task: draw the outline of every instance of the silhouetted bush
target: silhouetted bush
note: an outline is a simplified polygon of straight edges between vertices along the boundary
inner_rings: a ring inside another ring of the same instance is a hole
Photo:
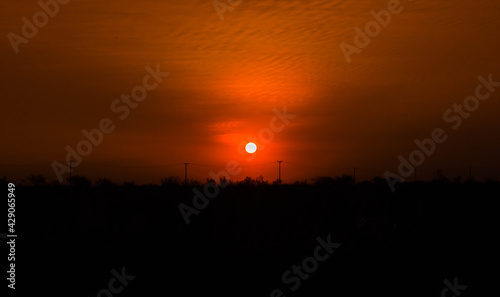
[[[91,180],[83,176],[77,175],[73,176],[72,175],[71,181],[68,177],[68,182],[70,182],[74,188],[79,189],[86,189],[90,188],[92,184]]]
[[[107,189],[118,186],[118,184],[111,181],[111,180],[104,178],[100,178],[102,179],[98,179],[95,183],[96,186],[100,188],[109,188]]]
[[[334,183],[338,185],[350,185],[354,184],[354,179],[352,176],[348,175],[341,175],[340,177],[336,177],[334,180]]]
[[[334,184],[334,179],[331,177],[325,176],[323,177],[317,177],[312,179],[312,180],[316,186],[330,186]]]
[[[436,170],[438,171],[434,172],[432,181],[433,183],[442,184],[449,184],[450,182],[450,181],[444,174],[442,170]]]
[[[166,177],[162,178],[160,183],[162,187],[166,187],[179,186],[183,183],[182,182],[180,178],[176,176],[177,177],[169,176],[171,177]]]
[[[45,185],[46,184],[46,180],[45,176],[38,174],[37,175],[33,174],[29,176],[28,175],[27,180],[31,182],[33,186]]]

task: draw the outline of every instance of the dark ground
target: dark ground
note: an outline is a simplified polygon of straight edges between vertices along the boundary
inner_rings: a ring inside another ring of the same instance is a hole
[[[440,296],[446,286],[442,281],[457,278],[459,284],[468,286],[460,296],[485,296],[497,281],[491,270],[498,271],[497,249],[492,248],[498,237],[496,200],[500,197],[500,184],[495,182],[481,183],[470,181],[463,183],[436,182],[399,184],[395,193],[390,192],[386,182],[380,181],[353,185],[329,183],[321,185],[232,185],[220,190],[220,194],[198,215],[191,216],[191,223],[186,225],[178,207],[181,202],[193,206],[193,186],[184,187],[173,184],[163,186],[103,185],[98,187],[76,186],[71,190],[66,186],[17,187],[16,193],[17,253],[16,294],[23,297],[36,292],[43,296],[108,296],[97,292],[107,287],[113,277],[110,271],[125,268],[126,274],[137,276],[117,296],[270,296],[272,290],[281,289],[285,296]],[[326,240],[328,235],[341,246],[293,292],[281,279],[284,272],[313,254],[318,236]],[[2,257],[7,254],[2,242]],[[451,291],[443,296],[455,296]],[[6,232],[2,223],[1,233]]]

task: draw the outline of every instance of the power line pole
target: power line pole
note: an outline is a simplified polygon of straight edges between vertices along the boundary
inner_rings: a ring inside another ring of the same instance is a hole
[[[189,163],[184,163],[185,165],[185,186],[187,186],[187,167]]]
[[[278,180],[280,184],[281,182],[281,162],[283,161],[277,161],[279,165],[279,179]]]

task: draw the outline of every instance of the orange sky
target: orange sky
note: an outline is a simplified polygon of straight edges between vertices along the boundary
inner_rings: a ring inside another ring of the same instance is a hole
[[[66,146],[75,147],[84,137],[81,130],[98,128],[100,119],[109,118],[116,127],[75,169],[75,173],[95,178],[106,177],[119,181],[158,182],[164,175],[184,176],[184,162],[222,167],[189,165],[190,177],[204,180],[210,171],[220,171],[231,159],[246,167],[235,179],[262,174],[269,181],[277,178],[277,160],[284,160],[282,178],[286,181],[353,172],[351,167],[358,167],[359,179],[369,179],[388,170],[397,171],[399,155],[407,156],[415,148],[414,139],[429,138],[434,128],[443,128],[449,137],[420,168],[429,178],[438,167],[451,176],[467,176],[470,164],[478,178],[500,178],[499,166],[500,90],[493,94],[455,131],[442,119],[445,111],[474,93],[480,75],[500,81],[500,3],[496,1],[401,1],[403,12],[392,15],[391,23],[348,63],[339,45],[343,42],[354,44],[355,26],[362,28],[374,18],[369,11],[386,9],[389,1],[369,0],[347,1],[244,0],[220,21],[211,0],[163,1],[94,1],[72,0],[60,8],[28,43],[20,45],[17,55],[7,36],[10,32],[21,34],[23,16],[31,19],[40,8],[36,1],[1,1],[0,42],[2,100],[0,174],[17,180],[34,173],[45,174],[50,181],[57,178],[50,164],[55,161],[65,164]],[[148,67],[157,66],[170,74],[123,120],[110,107],[111,103],[142,83]],[[297,116],[252,159],[238,149],[238,145],[250,137],[257,137],[275,115],[273,109],[284,110]],[[146,167],[179,163],[168,167]]]

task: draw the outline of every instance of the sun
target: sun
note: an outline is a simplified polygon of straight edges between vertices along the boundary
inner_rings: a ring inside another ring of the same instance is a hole
[[[247,144],[245,148],[248,153],[252,154],[256,152],[257,148],[256,144],[252,142],[251,142]]]

